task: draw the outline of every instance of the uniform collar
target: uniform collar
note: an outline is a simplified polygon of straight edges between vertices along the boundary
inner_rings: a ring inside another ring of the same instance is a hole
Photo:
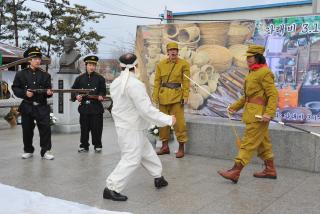
[[[95,74],[96,72],[95,71],[90,74],[86,71],[86,75],[89,76],[91,76]]]
[[[29,71],[34,72],[41,70],[39,69],[41,68],[37,68],[33,69],[29,66]]]
[[[179,62],[180,58],[178,56],[175,63],[177,64]],[[171,63],[169,59],[170,58],[167,58],[166,63]]]

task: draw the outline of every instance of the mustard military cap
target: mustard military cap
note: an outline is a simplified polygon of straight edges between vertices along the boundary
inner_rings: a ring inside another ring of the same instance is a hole
[[[174,49],[178,49],[178,44],[175,42],[171,42],[169,43],[168,43],[166,47],[168,49],[166,50]]]
[[[265,49],[265,47],[260,45],[249,45],[248,49],[245,55],[246,56],[253,56],[258,54],[262,54],[263,56]]]
[[[97,63],[99,59],[97,56],[91,55],[84,58],[84,60],[85,63],[90,63],[97,64]]]

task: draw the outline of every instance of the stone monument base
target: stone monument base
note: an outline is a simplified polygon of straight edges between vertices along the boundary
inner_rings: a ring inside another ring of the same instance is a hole
[[[189,140],[188,145],[186,148],[186,153],[196,155],[220,159],[225,159],[232,160],[237,155],[238,149],[236,145],[236,139],[231,128],[232,123],[238,130],[240,136],[242,136],[245,126],[242,122],[235,121],[231,121],[227,119],[209,117],[192,115],[186,115]],[[320,141],[318,137],[287,127],[271,122],[270,125],[269,130],[275,158],[275,164],[278,166],[314,172],[320,172]],[[304,128],[315,132],[319,132],[319,127],[306,127]],[[252,163],[264,163],[259,158],[253,156]]]
[[[56,124],[52,128],[53,132],[69,133],[80,132],[79,115],[78,111],[78,107],[79,103],[71,101],[71,93],[55,93],[53,97],[53,111],[54,115],[57,119]],[[69,89],[73,86],[74,81],[78,76],[80,74],[67,74],[57,73],[57,71],[52,71],[55,73],[53,81],[53,88],[58,89]]]

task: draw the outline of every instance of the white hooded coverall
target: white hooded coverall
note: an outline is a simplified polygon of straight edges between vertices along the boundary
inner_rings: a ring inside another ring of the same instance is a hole
[[[106,185],[108,189],[120,193],[125,187],[131,175],[137,168],[140,164],[147,170],[149,174],[155,178],[161,177],[162,171],[162,166],[161,162],[148,139],[146,135],[148,127],[152,124],[160,127],[172,125],[172,117],[161,112],[153,106],[147,93],[145,86],[141,81],[137,79],[134,73],[127,71],[122,71],[121,75],[113,81],[110,87],[110,92],[113,103],[112,115],[115,123],[116,130],[118,137],[118,142],[121,152],[121,160],[113,171],[108,177],[106,181]]]

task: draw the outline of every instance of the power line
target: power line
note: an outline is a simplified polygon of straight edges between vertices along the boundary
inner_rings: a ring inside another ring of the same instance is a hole
[[[99,5],[100,7],[101,9],[101,7],[113,10],[115,10],[121,13],[126,13],[130,15],[137,15],[133,13],[128,10],[120,8],[117,6],[110,3],[112,2],[105,2],[103,3],[99,0],[93,0],[95,4]]]
[[[125,5],[129,10],[130,8],[136,11],[140,11],[139,12],[144,14],[151,15],[151,14],[145,11],[138,8],[134,7],[127,3],[120,0],[113,0],[114,2],[115,3],[119,5]]]
[[[212,22],[220,22],[233,21],[236,19],[226,19],[222,20],[214,19],[182,19],[180,18],[166,19],[162,17],[158,17],[142,16],[132,15],[116,13],[106,12],[96,11],[88,9],[89,12],[91,12],[99,14],[114,16],[117,16],[131,18],[145,19],[154,20],[165,21],[163,20],[176,21],[197,22],[207,22],[205,21]],[[31,0],[29,1],[37,2],[43,4],[49,4],[53,5],[56,4],[61,5],[67,8],[71,9],[76,10],[76,8],[68,6],[66,6],[60,3],[55,3],[45,2],[38,0]],[[236,21],[251,21],[253,20],[245,19],[239,19]]]
[[[163,18],[159,17],[151,17],[143,16],[139,16],[124,14],[117,13],[103,12],[91,10],[89,9],[88,11],[99,14],[107,15],[118,16],[127,17],[136,18],[147,19],[160,20],[164,20]],[[76,8],[64,5],[60,3],[42,2],[44,1],[36,0],[31,0],[29,1],[37,2],[43,4],[49,4],[53,5],[56,4],[64,6],[66,8],[67,8],[71,9],[76,10]]]

